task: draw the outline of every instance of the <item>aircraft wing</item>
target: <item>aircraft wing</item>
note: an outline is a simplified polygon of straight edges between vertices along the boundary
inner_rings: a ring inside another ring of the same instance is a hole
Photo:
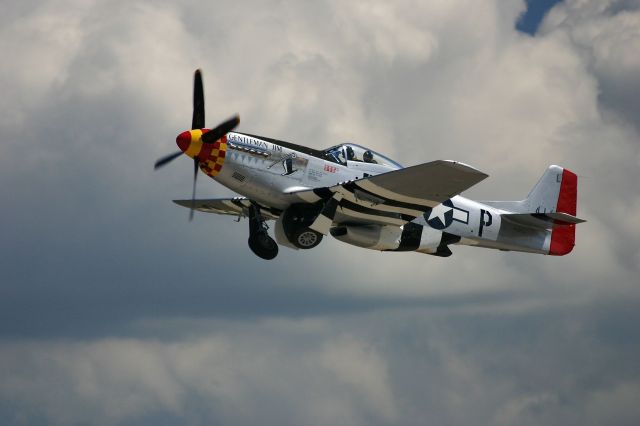
[[[438,160],[361,179],[340,183],[336,186],[292,192],[291,195],[309,203],[335,198],[339,202],[338,211],[342,214],[348,216],[352,222],[402,225],[427,212],[437,205],[473,186],[489,176],[463,163],[445,160]]]
[[[201,212],[237,216],[248,216],[248,209],[251,203],[246,197],[235,197],[231,198],[205,199],[195,200],[194,209]],[[267,219],[278,219],[280,211],[269,207],[260,205],[261,214]],[[192,199],[185,200],[172,200],[177,204],[190,209],[192,205]]]

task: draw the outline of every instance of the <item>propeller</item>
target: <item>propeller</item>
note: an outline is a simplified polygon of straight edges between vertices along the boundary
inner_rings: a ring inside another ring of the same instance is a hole
[[[158,170],[157,169],[162,167],[172,161],[179,156],[183,154],[183,152],[182,151],[178,151],[176,152],[168,155],[162,158],[157,161],[156,162],[154,166],[154,170]]]
[[[205,112],[204,99],[203,86],[202,75],[200,69],[195,71],[194,78],[193,106],[192,126],[191,129],[200,129],[205,127]]]
[[[201,71],[199,69],[195,71],[194,80],[193,105],[192,125],[190,129],[202,129],[205,125],[205,118],[204,99],[202,77]],[[183,151],[178,151],[168,155],[155,162],[154,169],[156,170],[162,167],[172,161],[176,158],[183,154]]]
[[[191,130],[199,129],[203,129],[205,125],[205,113],[203,83],[201,70],[197,69],[194,75],[193,108],[192,123]],[[237,114],[212,129],[201,135],[201,139],[202,143],[210,144],[214,143],[232,130],[238,125],[240,120]],[[196,184],[199,166],[199,160],[197,156],[194,159],[194,171],[192,199],[189,221],[193,219],[195,204]],[[185,151],[181,150],[158,159],[154,165],[154,171],[160,168],[182,155]],[[180,144],[190,137],[188,132],[185,132],[178,136],[176,140],[179,146],[184,147]]]
[[[197,159],[194,159],[194,175],[193,179],[192,200],[190,210],[189,219],[190,223],[193,219],[195,207],[196,184],[196,182],[198,174],[199,162]]]
[[[238,115],[236,115],[222,123],[215,128],[206,133],[202,134],[202,141],[205,143],[213,143],[218,140],[231,131],[239,124],[240,120]]]

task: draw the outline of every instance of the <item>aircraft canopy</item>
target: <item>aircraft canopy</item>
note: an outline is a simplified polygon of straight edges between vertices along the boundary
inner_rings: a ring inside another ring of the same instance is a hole
[[[347,160],[384,165],[396,169],[403,168],[400,164],[389,158],[377,152],[365,147],[351,143],[343,143],[329,148],[324,151],[326,157],[332,161],[343,165],[347,165]]]

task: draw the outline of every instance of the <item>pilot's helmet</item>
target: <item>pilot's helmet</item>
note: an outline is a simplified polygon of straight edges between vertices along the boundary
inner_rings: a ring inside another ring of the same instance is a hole
[[[363,155],[363,159],[365,162],[369,162],[369,163],[373,162],[373,155],[371,151],[370,150],[366,150]]]
[[[346,149],[347,160],[352,161],[355,159],[355,154],[353,149],[351,146],[347,146]]]

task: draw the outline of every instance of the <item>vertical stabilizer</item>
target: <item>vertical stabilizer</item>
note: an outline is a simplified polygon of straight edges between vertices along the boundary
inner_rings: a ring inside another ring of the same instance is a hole
[[[573,172],[556,165],[551,164],[533,188],[529,193],[526,199],[519,201],[482,201],[482,203],[498,208],[516,213],[552,213],[556,212],[567,213],[575,216],[576,209],[577,189],[577,177]]]
[[[577,175],[569,170],[552,164],[531,191],[524,203],[530,213],[565,213],[576,217],[577,201]],[[554,226],[551,232],[551,239],[548,254],[560,256],[570,253],[575,245],[575,224],[562,225]]]
[[[526,211],[532,213],[544,213],[556,211],[562,184],[564,172],[563,168],[552,164],[545,172],[530,192],[524,202]]]

